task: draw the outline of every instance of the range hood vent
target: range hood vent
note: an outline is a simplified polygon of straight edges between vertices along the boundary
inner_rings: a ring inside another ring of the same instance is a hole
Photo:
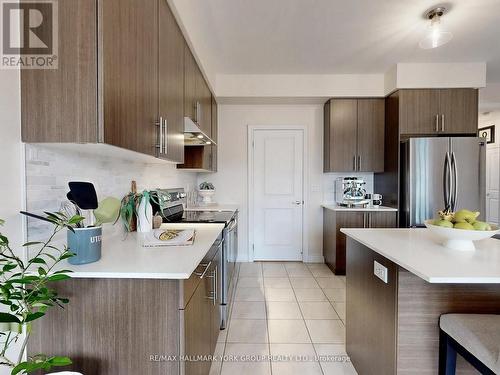
[[[216,145],[216,143],[206,134],[201,130],[198,124],[194,122],[190,117],[184,117],[184,142],[185,146],[203,146]]]

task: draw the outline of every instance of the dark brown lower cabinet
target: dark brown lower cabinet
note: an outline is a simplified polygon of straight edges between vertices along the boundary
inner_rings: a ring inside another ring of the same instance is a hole
[[[186,280],[154,279],[75,278],[59,283],[54,286],[61,296],[69,297],[71,303],[64,309],[51,309],[43,319],[34,325],[28,352],[30,356],[40,353],[69,356],[74,363],[66,368],[57,369],[96,375],[180,375],[205,375],[209,373],[211,362],[206,358],[214,354],[220,327],[220,289],[219,285],[220,251],[221,242],[219,237],[190,278]]]
[[[337,275],[345,275],[346,269],[346,236],[340,232],[340,228],[386,228],[397,227],[397,212],[389,211],[382,211],[378,212],[368,211],[354,211],[342,210],[336,211],[325,208],[323,210],[323,256],[328,267]]]

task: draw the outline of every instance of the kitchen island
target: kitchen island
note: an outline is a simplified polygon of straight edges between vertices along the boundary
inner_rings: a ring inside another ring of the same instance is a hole
[[[440,241],[428,229],[341,229],[347,237],[346,349],[359,375],[372,374],[438,374],[439,316],[444,313],[500,313],[500,240],[490,239],[476,242],[476,252],[464,252],[448,249],[440,245]],[[463,360],[457,362],[457,374],[478,374],[475,370]]]
[[[72,279],[54,284],[59,295],[70,298],[70,302],[64,310],[56,308],[50,310],[45,318],[35,325],[28,351],[29,355],[40,353],[69,356],[74,362],[69,368],[87,375],[196,374],[208,373],[211,363],[207,356],[213,355],[220,330],[220,267],[223,224],[183,224],[163,224],[165,229],[195,228],[195,239],[192,246],[142,247],[143,235],[138,233],[123,234],[104,232],[102,238],[102,258],[97,262],[84,265],[64,264],[63,268],[71,270]]]

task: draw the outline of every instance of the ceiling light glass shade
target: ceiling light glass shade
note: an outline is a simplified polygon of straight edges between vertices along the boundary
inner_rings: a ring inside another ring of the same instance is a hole
[[[442,21],[440,16],[436,15],[430,21],[430,25],[426,33],[425,37],[421,40],[419,44],[422,49],[430,49],[439,47],[449,42],[453,38],[453,34],[443,29]]]

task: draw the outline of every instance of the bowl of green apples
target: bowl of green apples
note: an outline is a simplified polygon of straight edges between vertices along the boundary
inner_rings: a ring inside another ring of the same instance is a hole
[[[442,240],[443,246],[451,249],[465,251],[471,251],[475,250],[474,241],[486,239],[500,233],[498,226],[477,220],[480,214],[479,212],[463,209],[456,212],[444,211],[438,211],[438,219],[425,220],[424,225]]]

